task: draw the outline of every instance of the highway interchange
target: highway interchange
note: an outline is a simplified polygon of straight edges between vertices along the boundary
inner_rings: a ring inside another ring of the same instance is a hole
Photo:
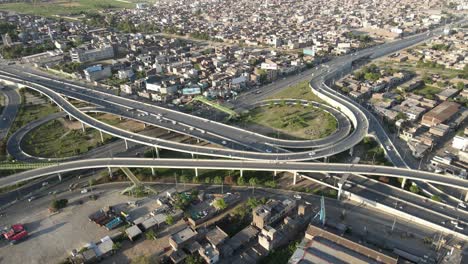
[[[380,124],[371,113],[357,103],[329,88],[326,84],[350,71],[354,59],[368,56],[372,58],[383,56],[428,39],[434,34],[440,33],[441,29],[437,29],[430,34],[422,34],[357,52],[353,54],[330,61],[314,71],[310,84],[313,90],[334,107],[339,105],[339,112],[333,114],[339,119],[340,114],[346,115],[353,128],[347,137],[329,137],[329,142],[323,139],[315,141],[290,141],[271,138],[249,131],[193,116],[165,108],[147,104],[114,95],[110,92],[97,89],[92,89],[66,81],[58,81],[43,74],[15,66],[4,68],[0,71],[0,78],[9,82],[29,87],[46,95],[69,115],[90,126],[120,138],[153,147],[218,157],[242,159],[251,161],[178,160],[118,159],[93,159],[62,163],[55,166],[25,172],[2,178],[0,182],[0,186],[9,185],[33,178],[76,169],[104,167],[162,167],[166,166],[190,168],[214,168],[279,171],[353,173],[399,177],[404,176],[417,180],[421,180],[466,189],[468,185],[464,180],[446,177],[432,173],[407,169],[407,165]],[[85,101],[104,108],[109,112],[125,117],[134,119],[150,125],[161,127],[226,147],[231,149],[212,148],[172,142],[125,131],[105,124],[89,116],[65,100],[62,96]],[[373,135],[383,146],[392,146],[391,151],[385,151],[388,157],[397,168],[344,164],[299,163],[291,161],[310,160],[330,156],[351,148],[369,134]],[[265,95],[252,96],[251,92],[249,96],[244,96],[243,105],[253,105]],[[292,149],[300,147],[308,151],[291,152],[285,149]],[[273,85],[270,90],[276,90]],[[454,214],[457,218],[461,216]]]

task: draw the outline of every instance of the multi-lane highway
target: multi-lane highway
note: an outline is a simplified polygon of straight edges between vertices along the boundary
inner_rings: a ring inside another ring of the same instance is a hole
[[[423,171],[383,166],[356,164],[330,163],[285,162],[283,161],[250,161],[228,160],[186,159],[156,159],[134,158],[106,158],[102,159],[86,159],[61,163],[54,165],[27,171],[2,178],[0,178],[0,187],[12,185],[24,181],[29,180],[48,175],[83,169],[114,167],[168,168],[193,169],[235,170],[270,171],[312,172],[327,173],[335,173],[339,174],[350,173],[366,175],[376,175],[390,177],[405,177],[410,179],[426,181],[461,189],[468,190],[468,181],[454,177],[448,177],[439,174]]]
[[[0,87],[0,92],[5,95],[5,106],[0,116],[0,140],[2,140],[6,137],[11,126],[15,118],[19,108],[21,101],[20,96],[16,90],[10,87]]]

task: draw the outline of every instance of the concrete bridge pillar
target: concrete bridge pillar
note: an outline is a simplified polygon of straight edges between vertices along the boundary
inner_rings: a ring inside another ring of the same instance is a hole
[[[278,172],[276,171],[278,170],[274,170],[273,175],[274,173],[274,177],[276,177]]]
[[[401,187],[403,189],[404,189],[406,182],[407,178],[402,178]]]
[[[128,150],[128,143],[126,139],[124,139],[125,145],[126,150]]]
[[[122,116],[119,116],[119,120],[122,121],[123,117],[122,119]]]
[[[62,181],[62,177],[60,173],[58,173],[59,182],[60,181]]]
[[[73,117],[70,115],[68,115],[70,121],[73,121]]]
[[[154,167],[151,167],[152,176],[155,176],[156,175]]]
[[[328,157],[324,157],[324,163],[328,163]]]
[[[146,128],[147,124],[145,123],[143,123],[143,128]]]
[[[195,168],[195,177],[198,177],[199,176],[198,172],[198,168]]]
[[[113,176],[111,167],[108,167],[109,175],[109,176],[112,180]]]
[[[293,174],[293,185],[296,185],[297,179],[297,171],[294,171]]]
[[[243,170],[241,168],[240,173],[240,177],[243,177]]]
[[[354,148],[355,147],[351,147],[349,151],[350,156],[353,156]]]
[[[155,147],[156,156],[159,160],[160,156],[158,147]]]
[[[466,203],[468,200],[468,191],[466,191],[466,194],[464,200]]]
[[[200,142],[200,139],[198,137],[197,139],[197,144],[201,143]]]
[[[82,130],[84,134],[85,132],[85,125],[82,121],[81,126],[82,124]]]
[[[194,158],[194,153],[191,153],[191,156],[193,160]]]
[[[343,183],[340,183],[339,181],[338,185],[338,189],[337,200],[340,200],[342,193],[342,189]]]
[[[101,142],[104,143],[104,141],[103,134],[101,130],[99,130],[101,139]]]

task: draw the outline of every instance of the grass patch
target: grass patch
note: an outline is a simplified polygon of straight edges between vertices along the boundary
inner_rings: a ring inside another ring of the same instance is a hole
[[[303,81],[278,92],[269,97],[268,99],[298,99],[314,101],[322,103],[326,103],[325,102],[312,92],[312,91],[309,85],[309,81]]]
[[[428,85],[424,85],[424,86],[418,89],[414,90],[414,92],[415,94],[423,96],[428,99],[434,99],[436,94],[440,93],[442,90],[440,88]]]
[[[25,136],[23,145],[25,152],[37,156],[51,158],[71,157],[88,151],[98,146],[102,145],[99,131],[91,128],[86,128],[84,133],[80,130],[73,130],[66,127],[58,120],[53,120],[33,130]],[[111,140],[113,136],[103,134],[104,139],[104,143]]]
[[[32,14],[41,16],[68,15],[82,13],[80,12],[97,11],[107,9],[134,8],[136,4],[112,0],[71,0],[73,1],[65,0],[53,0],[48,2],[34,1],[37,3],[8,3],[0,5],[0,10],[6,10],[13,11],[24,14]]]
[[[277,133],[279,137],[287,139],[314,139],[326,137],[334,132],[337,128],[337,120],[330,114],[319,108],[308,106],[279,104],[281,105],[273,105],[265,107],[258,107],[243,115],[238,122],[239,124],[254,125],[258,125],[272,129],[272,136],[276,136]]]

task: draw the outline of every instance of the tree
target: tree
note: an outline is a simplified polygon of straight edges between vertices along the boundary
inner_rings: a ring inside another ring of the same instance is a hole
[[[421,191],[420,190],[418,186],[413,184],[413,185],[410,186],[410,191],[417,194]]]
[[[222,184],[223,180],[221,176],[216,176],[213,181],[213,183],[218,185],[221,184]]]
[[[459,90],[463,90],[465,88],[465,84],[463,82],[459,82],[456,84],[456,88]]]
[[[440,197],[436,195],[432,195],[431,198],[433,201],[441,202],[441,198]]]
[[[190,255],[185,259],[185,263],[188,264],[201,264],[205,263],[202,258],[198,255]]]
[[[227,205],[224,199],[222,198],[215,200],[213,204],[214,207],[218,210],[223,210],[227,208]]]
[[[245,181],[243,177],[238,177],[237,181],[237,185],[242,186],[245,184]]]
[[[173,225],[174,223],[174,217],[171,215],[167,215],[166,218],[166,223],[169,225]]]
[[[96,179],[95,178],[91,178],[88,180],[88,184],[90,188],[91,190],[92,188],[96,183]]]
[[[249,184],[252,186],[256,186],[258,183],[257,179],[253,177],[249,179]]]
[[[153,229],[150,229],[150,230],[146,232],[145,236],[147,240],[156,240],[157,238],[155,233]]]

